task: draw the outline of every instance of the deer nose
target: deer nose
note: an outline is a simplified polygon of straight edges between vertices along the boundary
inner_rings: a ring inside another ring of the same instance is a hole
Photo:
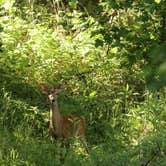
[[[53,99],[52,102],[55,102],[55,99]]]

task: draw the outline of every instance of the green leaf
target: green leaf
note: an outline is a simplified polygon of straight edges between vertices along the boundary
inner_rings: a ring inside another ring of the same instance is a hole
[[[116,47],[112,48],[111,47],[110,51],[112,54],[116,54],[118,52],[118,48]]]
[[[126,91],[127,93],[129,89],[129,85],[127,83],[126,87]]]
[[[151,32],[150,36],[150,40],[151,38],[152,40],[156,38],[155,37]]]
[[[72,7],[74,9],[78,8],[77,7],[78,1],[76,0],[71,0],[69,3],[70,7]]]
[[[161,1],[162,0],[154,0],[158,5]]]
[[[95,96],[97,92],[96,91],[92,91],[89,95],[90,97],[94,97]]]

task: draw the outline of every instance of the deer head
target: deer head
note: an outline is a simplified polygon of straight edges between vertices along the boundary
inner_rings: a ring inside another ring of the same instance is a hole
[[[40,85],[40,88],[42,91],[47,93],[50,103],[54,103],[57,99],[58,94],[65,88],[63,87],[65,86],[61,85],[60,88],[56,89],[55,88],[51,88],[45,85]]]

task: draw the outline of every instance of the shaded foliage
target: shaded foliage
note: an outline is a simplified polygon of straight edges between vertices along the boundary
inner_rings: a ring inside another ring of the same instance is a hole
[[[68,1],[62,0],[55,1],[39,0],[34,1],[2,0],[0,12],[0,120],[2,137],[0,137],[0,164],[5,165],[82,165],[139,165],[144,164],[165,165],[166,152],[165,151],[165,138],[166,136],[165,125],[166,106],[165,87],[166,82],[165,77],[166,71],[165,50],[165,0],[126,1],[116,0],[82,1],[72,0]],[[45,95],[40,92],[39,87],[41,83],[56,87],[65,84],[66,88],[59,98],[60,111],[65,114],[72,112],[85,116],[87,127],[87,137],[90,150],[90,154],[85,154],[78,140],[74,139],[70,149],[60,147],[60,140],[52,141],[48,134],[49,109],[48,102]]]

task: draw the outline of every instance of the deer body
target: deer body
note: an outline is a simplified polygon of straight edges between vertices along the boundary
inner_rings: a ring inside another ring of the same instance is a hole
[[[84,120],[81,116],[77,116],[72,114],[65,115],[61,115],[59,111],[57,99],[55,102],[50,104],[50,124],[49,128],[50,130],[50,134],[54,137],[64,138],[68,138],[74,136],[78,136],[82,138],[85,142],[85,124]]]
[[[49,90],[47,86],[42,85],[40,88],[48,93],[48,97],[50,102],[50,123],[49,127],[50,133],[53,137],[63,138],[67,138],[71,137],[76,136],[80,137],[85,145],[86,145],[85,128],[85,122],[83,117],[71,114],[66,115],[62,115],[59,111],[58,104],[58,95],[62,88],[60,89],[53,89]]]

